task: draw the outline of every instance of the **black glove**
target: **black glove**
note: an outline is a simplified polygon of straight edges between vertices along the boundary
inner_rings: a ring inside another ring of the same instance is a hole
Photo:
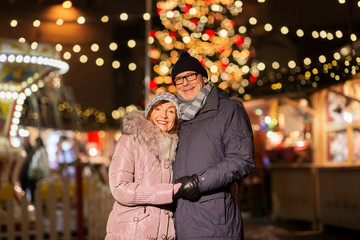
[[[175,180],[175,183],[182,183],[181,187],[180,188],[176,194],[175,193],[174,198],[182,198],[186,199],[190,201],[195,201],[199,200],[201,196],[199,188],[198,183],[199,182],[197,174],[195,174],[191,176],[186,176],[179,178]]]

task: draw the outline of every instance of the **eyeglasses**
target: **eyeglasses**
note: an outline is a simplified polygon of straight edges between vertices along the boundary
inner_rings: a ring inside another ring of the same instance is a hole
[[[197,77],[197,75],[200,73],[191,73],[182,77],[178,77],[174,79],[176,85],[180,85],[183,84],[184,80],[185,77],[188,82],[194,81]]]

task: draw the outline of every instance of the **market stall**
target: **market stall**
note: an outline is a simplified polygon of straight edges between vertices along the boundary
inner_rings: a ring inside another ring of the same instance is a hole
[[[314,162],[316,165],[316,177],[317,189],[316,193],[318,197],[317,207],[320,226],[326,224],[356,229],[360,229],[360,189],[354,184],[360,181],[360,84],[359,75],[355,75],[354,80],[350,80],[342,84],[325,89],[314,94],[313,99],[314,107],[319,114],[317,121],[317,126],[313,133],[317,136],[316,148],[317,150],[314,154]]]
[[[260,124],[254,126],[254,131],[266,131],[266,143],[264,147],[264,162],[268,163],[271,174],[271,186],[272,218],[277,219],[293,219],[311,222],[314,229],[323,229],[324,224],[355,229],[360,229],[360,190],[353,185],[360,180],[360,98],[360,80],[355,76],[353,80],[315,92],[307,99],[303,98],[293,99],[283,97],[261,102],[254,107],[249,104],[251,111],[263,110],[258,116]]]

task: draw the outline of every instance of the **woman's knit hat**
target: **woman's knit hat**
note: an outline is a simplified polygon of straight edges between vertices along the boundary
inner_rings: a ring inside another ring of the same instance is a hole
[[[175,86],[176,84],[174,80],[177,75],[183,72],[188,71],[194,71],[200,74],[204,77],[208,78],[208,75],[206,70],[198,60],[190,55],[188,52],[184,51],[180,52],[180,57],[173,67],[171,72],[172,82],[173,82]]]
[[[155,103],[159,101],[164,100],[171,102],[174,104],[176,109],[178,118],[180,118],[180,110],[179,101],[175,95],[169,92],[162,92],[155,94],[150,100],[150,102],[149,102],[145,112],[145,118],[147,118],[147,116],[151,108]]]

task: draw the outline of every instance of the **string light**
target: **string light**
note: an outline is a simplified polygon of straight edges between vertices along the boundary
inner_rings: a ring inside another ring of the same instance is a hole
[[[164,25],[168,24],[172,24],[170,20],[165,18],[171,16],[174,18],[182,17],[186,20],[183,26],[178,25],[166,31],[156,32],[159,36],[151,36],[147,39],[150,44],[158,44],[159,38],[163,38],[164,46],[166,50],[170,51],[169,60],[163,61],[162,65],[166,63],[166,67],[162,66],[158,71],[170,73],[171,65],[178,57],[173,50],[190,49],[190,53],[194,56],[198,57],[209,70],[212,65],[217,63],[209,58],[203,58],[199,57],[197,48],[192,48],[187,46],[193,42],[199,43],[199,41],[210,43],[214,37],[230,38],[237,34],[242,37],[243,45],[242,51],[233,51],[232,55],[238,56],[239,60],[234,63],[230,62],[226,64],[222,63],[225,68],[221,68],[217,65],[218,69],[223,69],[223,72],[216,74],[216,76],[210,76],[212,82],[220,83],[225,80],[229,84],[222,84],[232,88],[239,86],[238,91],[244,93],[243,85],[232,82],[234,71],[238,65],[240,70],[251,61],[256,61],[253,57],[255,53],[255,49],[251,49],[251,38],[246,36],[249,30],[246,26],[232,26],[231,15],[235,16],[244,10],[242,1],[234,1],[231,7],[225,6],[222,2],[230,2],[218,0],[216,4],[212,4],[211,9],[213,12],[221,15],[213,15],[223,19],[220,20],[210,16],[201,15],[203,10],[196,7],[195,4],[185,4],[184,1],[177,1],[179,8],[174,7],[170,12],[159,8],[159,16]],[[340,30],[335,31],[317,30],[306,32],[302,29],[292,29],[285,25],[279,29],[274,29],[270,22],[263,25],[266,32],[279,31],[283,34],[292,34],[300,38],[309,35],[314,39],[327,40],[339,39],[344,37],[344,33]],[[319,63],[325,64],[334,60],[338,61],[343,57],[351,54],[351,49],[345,48],[336,53],[333,53],[333,59],[329,58],[331,56],[313,56],[313,61],[308,58],[304,58],[304,67]],[[213,35],[209,31],[205,33],[205,27],[211,21],[218,21],[225,25]],[[288,74],[293,74],[296,79],[296,74],[300,73],[301,67],[295,64],[294,71],[285,73],[274,73],[274,77],[280,79]],[[178,32],[179,28],[189,30],[187,35],[182,35],[181,42],[173,34]],[[162,54],[157,49],[153,49],[148,54],[153,58],[158,59]],[[16,27],[22,25],[25,21],[21,20],[19,25],[18,20],[13,19],[10,23],[10,27]],[[345,37],[352,41],[357,41],[358,37],[355,33],[349,34],[345,33]],[[255,73],[263,70],[259,69],[261,64],[255,62],[255,71],[251,71],[243,72],[245,74]],[[121,13],[116,20],[126,21],[130,16],[126,13]],[[249,22],[252,28],[259,24],[255,17],[250,17]],[[271,65],[271,69],[281,71],[280,64],[274,61]],[[92,52],[98,52],[100,47],[97,43],[91,45]],[[41,27],[42,19],[32,21],[34,27]],[[100,20],[103,24],[111,20],[108,15],[104,15]],[[141,16],[145,21],[150,20],[150,14],[145,13],[136,17]],[[64,59],[68,60],[72,57],[70,51],[63,53]],[[77,19],[78,24],[86,24],[85,18],[81,16]],[[59,18],[54,23],[58,25],[62,25],[67,22]],[[132,39],[128,39],[128,48],[135,47],[132,41]],[[341,74],[335,74],[332,78],[340,79]],[[356,69],[349,68],[349,73],[355,73]],[[76,44],[82,48],[89,47],[84,44]],[[57,51],[62,51],[63,47],[59,44],[60,47],[56,47]],[[25,38],[19,38],[19,41],[25,42]],[[197,22],[189,20],[196,17]],[[112,44],[103,43],[101,47]],[[107,62],[114,68],[113,62]],[[266,1],[258,0],[259,4]],[[258,84],[266,83],[267,80],[265,80]],[[89,25],[95,21],[89,20]],[[343,5],[346,1],[339,1]],[[268,73],[267,79],[272,77]],[[328,69],[329,76],[332,70]],[[79,61],[84,62],[80,56]],[[170,85],[164,90],[169,90]],[[241,74],[243,80],[247,80]],[[229,16],[222,14],[226,12]],[[190,16],[188,20],[186,14]],[[296,68],[300,70],[295,72]],[[98,58],[103,59],[100,55]],[[194,30],[191,34],[190,30]],[[104,66],[104,62],[100,66]],[[244,81],[245,86],[247,81]],[[164,69],[170,69],[165,71]]]
[[[68,9],[72,7],[72,2],[70,1],[65,1],[62,3],[62,7],[66,9]]]

